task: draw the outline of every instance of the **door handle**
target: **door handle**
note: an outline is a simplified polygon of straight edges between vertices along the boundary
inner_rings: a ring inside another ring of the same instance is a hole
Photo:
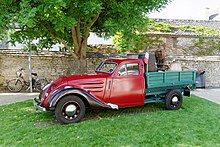
[[[109,81],[108,89],[112,88],[111,87],[111,81]]]

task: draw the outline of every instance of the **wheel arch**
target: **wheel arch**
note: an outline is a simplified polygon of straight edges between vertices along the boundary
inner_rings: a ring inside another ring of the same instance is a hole
[[[107,105],[92,95],[85,91],[80,89],[64,89],[62,90],[61,90],[55,93],[53,97],[49,100],[49,107],[51,108],[55,108],[55,107],[59,101],[60,100],[66,96],[70,95],[74,95],[78,97],[83,100],[83,101],[86,106],[86,107],[90,107],[94,108],[98,107],[111,108],[109,107],[111,106]]]
[[[56,106],[59,102],[60,100],[68,96],[76,96],[80,98],[84,103],[86,107],[90,107],[90,105],[88,101],[83,95],[76,93],[71,93],[64,95],[58,99],[54,105],[55,108]]]
[[[190,92],[191,88],[190,90],[189,86],[186,86],[183,91],[183,95],[186,96],[190,97],[188,96],[190,96]]]

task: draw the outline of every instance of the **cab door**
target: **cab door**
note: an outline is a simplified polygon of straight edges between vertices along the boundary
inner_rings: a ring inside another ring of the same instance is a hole
[[[126,63],[128,64],[124,64],[119,67],[118,70],[112,80],[112,83],[110,95],[110,99],[111,103],[118,105],[120,107],[127,107],[144,105],[145,89],[145,79],[143,73],[139,72],[141,71],[140,68],[144,68],[137,63]]]

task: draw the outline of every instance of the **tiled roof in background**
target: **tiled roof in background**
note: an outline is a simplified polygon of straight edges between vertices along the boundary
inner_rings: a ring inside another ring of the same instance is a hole
[[[152,19],[157,22],[162,22],[175,26],[182,26],[186,25],[193,26],[204,26],[210,28],[217,29],[215,30],[220,30],[220,21],[210,20],[193,20],[177,19]]]
[[[220,32],[220,21],[206,20],[195,20],[173,19],[152,19],[157,22],[161,22],[174,26],[195,26],[199,27],[202,26],[215,29],[219,31]],[[187,31],[183,31],[179,29],[173,29],[171,33],[162,33],[158,32],[152,33],[147,33],[148,36],[156,36],[160,35],[165,36],[171,36],[186,37],[190,37],[196,38],[200,37],[209,38],[220,38],[220,35],[219,33],[219,36],[207,36],[199,35],[193,32]]]

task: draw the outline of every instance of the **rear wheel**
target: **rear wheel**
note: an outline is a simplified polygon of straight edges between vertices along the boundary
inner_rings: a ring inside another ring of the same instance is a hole
[[[55,110],[55,114],[58,121],[62,124],[66,124],[79,122],[84,116],[85,114],[85,105],[83,101],[78,97],[77,96],[69,95],[70,96],[66,96],[61,99],[56,106]]]
[[[169,92],[168,92],[165,98],[165,105],[167,109],[172,110],[177,110],[181,108],[182,104],[182,94],[177,90],[173,90]]]
[[[20,92],[22,90],[23,84],[22,86],[22,81],[19,79],[12,79],[8,81],[7,86],[8,90],[12,92]]]

